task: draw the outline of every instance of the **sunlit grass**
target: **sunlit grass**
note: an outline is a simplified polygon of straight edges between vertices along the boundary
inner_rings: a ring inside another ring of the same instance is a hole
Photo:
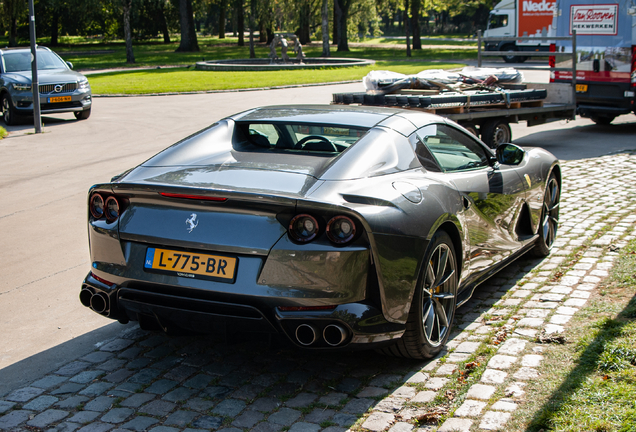
[[[636,242],[632,241],[628,247],[622,249],[606,286],[601,288],[605,295],[596,297],[571,320],[567,334],[570,343],[550,347],[545,351],[540,380],[528,383],[526,391],[533,396],[515,413],[515,417],[509,425],[511,429],[532,432],[543,430],[570,431],[636,432],[636,303],[634,273],[636,266]]]
[[[224,72],[204,71],[182,68],[158,69],[135,71],[123,71],[89,75],[89,81],[94,94],[144,94],[238,89],[271,87],[312,83],[320,83],[359,80],[373,70],[389,70],[406,74],[414,74],[426,69],[455,68],[464,66],[463,64],[447,63],[413,62],[406,63],[398,62],[378,62],[375,66],[331,69],[324,69],[280,71],[244,72]]]

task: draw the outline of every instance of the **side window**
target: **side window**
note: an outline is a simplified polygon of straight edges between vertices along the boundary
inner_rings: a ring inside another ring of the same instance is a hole
[[[414,149],[416,155],[420,163],[427,171],[436,172],[442,172],[434,157],[426,146],[422,141],[419,134],[413,134],[409,139]]]
[[[508,16],[507,14],[503,15],[497,15],[491,14],[489,18],[489,20],[487,28],[489,29],[493,29],[505,27],[508,25]]]
[[[445,172],[461,171],[480,169],[489,166],[489,156],[481,145],[465,134],[445,124],[433,124],[420,129],[417,133],[420,139],[426,146],[435,159],[437,163]]]

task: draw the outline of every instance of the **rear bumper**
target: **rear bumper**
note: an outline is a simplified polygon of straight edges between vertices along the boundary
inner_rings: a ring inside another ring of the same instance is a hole
[[[593,81],[577,80],[577,85],[587,85],[587,91],[576,94],[577,108],[577,113],[583,117],[608,116],[616,116],[633,112],[635,108],[634,88],[631,88],[629,83],[617,82],[597,82]]]
[[[139,321],[142,326],[152,323],[156,327],[167,331],[172,328],[179,328],[198,333],[247,332],[277,333],[286,335],[290,341],[301,348],[314,349],[347,349],[376,347],[390,343],[403,335],[406,326],[387,322],[378,308],[365,302],[357,302],[338,305],[328,310],[310,310],[284,311],[269,302],[246,296],[216,296],[178,287],[155,286],[146,284],[131,284],[126,287],[104,284],[89,273],[82,283],[80,301],[95,312],[120,322]]]

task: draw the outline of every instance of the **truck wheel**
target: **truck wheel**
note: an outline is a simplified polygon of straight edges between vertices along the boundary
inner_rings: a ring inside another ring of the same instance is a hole
[[[519,60],[523,57],[520,57],[514,54],[519,50],[516,49],[518,48],[513,45],[506,45],[501,48],[501,51],[507,51],[510,53],[509,54],[502,57],[505,62],[508,63],[512,63],[523,62]],[[524,60],[525,62],[525,57]]]
[[[485,123],[481,128],[481,137],[483,142],[493,149],[497,148],[501,143],[510,143],[512,136],[510,126],[506,121],[499,119],[492,119]]]
[[[477,137],[479,137],[478,130],[477,132],[477,127],[474,123],[470,122],[460,122],[459,124],[472,134]]]
[[[598,116],[594,116],[590,119],[595,122],[598,125],[609,125],[615,118],[615,116],[609,116],[602,115]]]

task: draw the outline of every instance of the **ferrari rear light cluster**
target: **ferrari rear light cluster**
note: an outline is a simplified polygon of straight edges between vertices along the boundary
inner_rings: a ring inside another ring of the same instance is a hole
[[[89,210],[93,218],[97,220],[104,218],[109,222],[113,222],[118,219],[122,209],[120,204],[121,198],[119,199],[113,195],[105,195],[101,193],[94,193],[90,196],[89,205]]]
[[[356,235],[357,230],[355,221],[348,216],[340,215],[332,217],[323,227],[317,218],[309,214],[298,214],[292,218],[289,224],[288,229],[289,236],[295,241],[299,243],[308,243],[315,239],[324,231],[329,241],[337,245],[345,245],[353,241]]]

